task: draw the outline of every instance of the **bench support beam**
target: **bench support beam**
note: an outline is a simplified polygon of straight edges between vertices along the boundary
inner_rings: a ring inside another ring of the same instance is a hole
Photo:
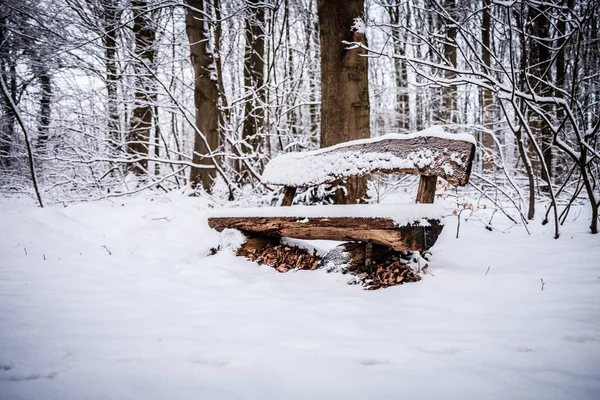
[[[283,197],[282,201],[281,206],[291,206],[297,189],[296,187],[292,187],[286,186],[283,191]]]
[[[422,175],[420,178],[416,199],[416,203],[426,204],[430,204],[434,203],[436,186],[437,182],[437,176],[433,175],[429,176]]]

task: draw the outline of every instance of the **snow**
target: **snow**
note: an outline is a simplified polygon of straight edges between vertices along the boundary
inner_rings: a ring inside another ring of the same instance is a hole
[[[446,226],[433,250],[433,258],[422,282],[371,292],[345,284],[349,276],[318,271],[302,271],[283,274],[234,256],[230,250],[208,257],[210,248],[218,245],[221,236],[206,225],[209,203],[202,199],[172,196],[153,199],[136,198],[40,209],[20,198],[0,199],[0,337],[0,400],[42,399],[352,399],[592,399],[600,397],[600,281],[598,236],[588,233],[587,211],[571,214],[559,240],[553,240],[551,225],[530,224],[531,236],[517,226],[508,233],[489,232],[477,221],[463,221],[456,240],[456,217],[446,218]],[[493,220],[497,229],[507,228],[498,216]]]
[[[421,137],[434,137],[453,140],[465,141],[476,145],[476,140],[472,135],[465,133],[452,133],[446,132],[442,126],[436,125],[414,133],[406,134],[391,133],[377,137],[355,140],[338,144],[333,146],[304,153],[318,154],[335,149],[340,149],[358,144],[363,144],[374,143],[389,139],[396,139],[403,140]]]
[[[435,162],[435,153],[428,149],[411,152],[406,158],[397,156],[389,152],[371,152],[343,151],[346,147],[379,142],[388,139],[398,140],[405,140],[420,137],[434,137],[462,141],[475,144],[475,139],[469,134],[452,134],[444,131],[443,127],[435,126],[412,134],[389,134],[374,138],[356,140],[313,151],[282,154],[272,159],[266,166],[261,179],[266,184],[294,186],[308,186],[327,182],[332,176],[341,177],[360,175],[376,170],[412,169],[416,167],[422,168]],[[460,154],[451,152],[450,159],[460,165],[463,161]],[[454,172],[451,165],[441,167],[447,172]],[[333,153],[328,153],[332,150],[343,150]]]
[[[366,25],[363,19],[359,17],[358,17],[354,19],[353,24],[351,27],[351,31],[354,32],[359,33],[364,35],[366,31]]]
[[[304,218],[306,223],[311,218],[355,217],[360,218],[391,218],[399,226],[415,223],[420,224],[423,219],[436,219],[440,220],[449,213],[441,205],[435,204],[403,204],[399,205],[383,204],[361,204],[357,205],[334,205],[304,206],[300,205],[284,207],[229,208],[215,210],[208,213],[208,217],[293,217]]]

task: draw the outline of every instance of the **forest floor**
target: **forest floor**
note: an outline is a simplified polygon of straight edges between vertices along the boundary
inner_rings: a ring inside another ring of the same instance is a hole
[[[459,240],[455,238],[457,217],[446,217],[446,227],[434,248],[428,271],[420,282],[374,291],[346,284],[349,276],[317,270],[282,273],[235,256],[229,249],[209,257],[210,249],[219,245],[220,235],[207,227],[208,200],[174,195],[168,197],[119,199],[39,209],[28,199],[14,197],[0,198],[0,400],[39,399],[391,399],[600,399],[600,236],[588,234],[588,213],[572,212],[559,240],[553,239],[552,226],[530,223],[531,236],[519,225],[502,233],[509,225],[498,215],[491,232],[475,219],[461,223]]]

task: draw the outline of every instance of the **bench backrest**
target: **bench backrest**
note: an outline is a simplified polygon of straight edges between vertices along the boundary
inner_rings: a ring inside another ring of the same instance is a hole
[[[336,181],[342,178],[366,175],[376,172],[413,174],[442,178],[452,185],[463,186],[468,183],[475,151],[475,139],[469,134],[447,134],[439,126],[412,134],[394,134],[368,139],[351,141],[339,145],[308,152],[282,154],[271,160],[265,168],[262,178],[264,183],[272,185],[281,185],[289,187],[309,187]]]

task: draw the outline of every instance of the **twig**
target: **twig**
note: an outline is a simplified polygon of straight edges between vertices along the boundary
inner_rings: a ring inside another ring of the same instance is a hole
[[[491,267],[489,265],[485,273],[486,276],[489,272]]]
[[[543,279],[539,279],[541,280],[541,291],[545,290],[544,289],[545,281],[544,283]]]
[[[461,218],[461,214],[464,210],[465,209],[461,209],[458,213],[457,215],[458,219],[457,229],[456,234],[456,239],[460,238],[459,237],[459,234]]]
[[[108,249],[106,245],[102,245],[103,248],[107,251],[109,255],[112,255],[112,252]]]

